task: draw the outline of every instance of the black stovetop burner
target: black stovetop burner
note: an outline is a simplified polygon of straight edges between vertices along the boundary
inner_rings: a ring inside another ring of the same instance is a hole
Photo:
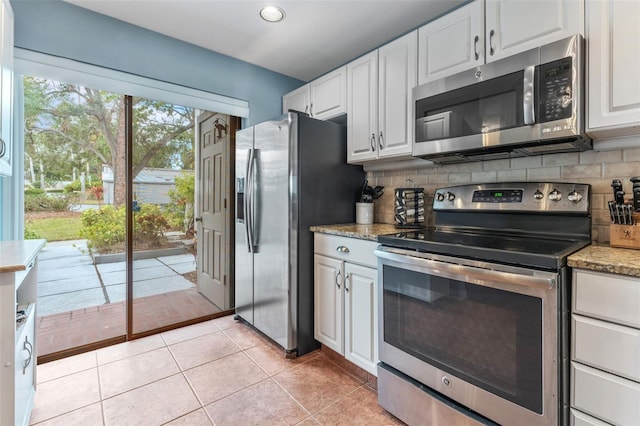
[[[557,270],[564,266],[569,255],[590,244],[591,224],[589,200],[590,186],[582,184],[556,183],[511,182],[468,185],[438,189],[434,197],[435,227],[409,231],[400,231],[395,234],[378,236],[378,242],[386,246],[477,260],[550,270]]]
[[[529,235],[497,235],[493,233],[480,231],[474,232],[469,231],[457,232],[453,230],[439,230],[435,228],[428,228],[420,230],[378,236],[378,242],[384,245],[400,248],[451,256],[529,267],[557,270],[566,264],[566,257],[591,243],[588,239],[553,239]]]

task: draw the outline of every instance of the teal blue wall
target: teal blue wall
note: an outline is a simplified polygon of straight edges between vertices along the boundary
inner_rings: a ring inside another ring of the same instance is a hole
[[[186,43],[98,14],[58,0],[11,0],[15,17],[15,46],[21,48],[52,55],[159,80],[248,101],[251,114],[245,124],[252,124],[281,115],[281,95],[301,86],[304,82]]]

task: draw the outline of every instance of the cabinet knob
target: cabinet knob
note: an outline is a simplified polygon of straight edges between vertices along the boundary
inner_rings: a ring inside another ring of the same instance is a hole
[[[336,249],[337,252],[344,253],[349,253],[350,251],[348,247],[344,246],[338,246]]]

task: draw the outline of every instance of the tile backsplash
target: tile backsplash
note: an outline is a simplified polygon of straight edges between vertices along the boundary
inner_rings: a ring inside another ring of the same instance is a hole
[[[597,151],[593,150],[577,153],[552,154],[529,157],[424,167],[387,171],[368,171],[367,175],[370,185],[380,185],[385,187],[385,194],[375,202],[374,212],[375,222],[394,223],[394,188],[408,186],[407,178],[412,181],[414,186],[425,188],[425,204],[432,205],[434,191],[440,187],[473,183],[515,181],[559,181],[591,184],[592,193],[592,241],[605,243],[609,241],[609,226],[610,222],[607,203],[612,198],[611,179],[620,179],[623,183],[623,188],[626,193],[625,197],[630,197],[632,185],[629,179],[634,176],[640,176],[640,148],[606,151]],[[425,218],[427,224],[433,224],[433,215],[429,209]],[[640,146],[640,136],[637,145]]]

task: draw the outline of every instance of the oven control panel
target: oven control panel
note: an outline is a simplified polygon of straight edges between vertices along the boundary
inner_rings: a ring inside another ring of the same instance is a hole
[[[441,210],[504,211],[566,213],[579,214],[590,214],[590,186],[586,184],[559,182],[495,182],[497,183],[473,184],[441,188],[437,189],[434,195],[433,210]]]

